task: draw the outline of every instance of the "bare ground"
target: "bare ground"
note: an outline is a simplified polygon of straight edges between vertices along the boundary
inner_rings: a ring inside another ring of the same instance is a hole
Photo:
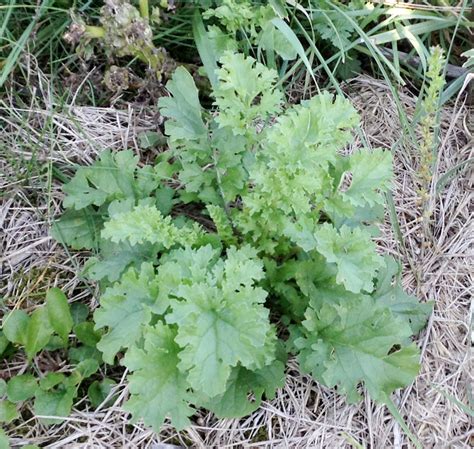
[[[396,233],[388,215],[378,244],[403,261],[403,286],[424,300],[434,301],[435,308],[426,328],[416,340],[422,350],[421,372],[414,384],[394,396],[403,419],[425,448],[461,448],[474,446],[474,435],[468,411],[473,368],[470,353],[470,327],[474,242],[472,162],[473,147],[472,111],[464,105],[465,95],[460,95],[455,103],[441,110],[441,139],[431,198],[433,213],[424,246],[416,182],[417,150],[404,137],[395,103],[386,84],[367,78],[359,78],[347,84],[345,90],[361,113],[363,135],[371,146],[394,149],[396,177],[392,195],[400,230]],[[36,78],[37,95],[26,109],[16,106],[13,98],[7,98],[0,112],[0,241],[0,295],[4,302],[0,312],[15,308],[30,310],[42,302],[47,288],[59,285],[71,300],[96,305],[96,287],[78,276],[85,254],[68,252],[49,237],[49,227],[54,217],[60,215],[62,194],[59,183],[51,181],[51,164],[70,172],[71,165],[91,163],[102,150],[132,148],[139,152],[138,136],[141,131],[157,129],[156,113],[149,110],[80,107],[58,104],[49,89],[47,79],[40,75]],[[113,406],[90,410],[85,400],[77,404],[71,416],[61,425],[46,427],[39,424],[26,403],[22,410],[23,421],[16,421],[6,429],[15,448],[30,443],[52,448],[148,448],[165,442],[195,447],[247,447],[334,448],[357,447],[357,443],[367,448],[408,448],[412,445],[400,426],[385,407],[377,405],[367,398],[359,405],[347,405],[344,398],[299,373],[295,361],[290,361],[286,385],[274,400],[266,402],[252,416],[239,420],[217,420],[210,414],[200,413],[193,427],[178,434],[168,426],[158,436],[140,424],[131,425],[121,407],[127,396],[125,373],[113,372],[119,382],[115,392],[119,394]],[[0,377],[8,378],[27,369],[24,358],[18,354],[11,361],[0,361]],[[65,361],[38,356],[35,363],[39,372],[53,368],[68,371]],[[416,98],[401,91],[401,102],[409,117],[414,113]],[[442,176],[463,162],[462,166],[450,176]],[[361,146],[359,137],[352,147]]]

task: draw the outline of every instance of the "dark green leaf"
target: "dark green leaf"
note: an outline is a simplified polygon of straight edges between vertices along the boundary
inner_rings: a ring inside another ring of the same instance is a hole
[[[25,341],[25,350],[29,361],[48,344],[50,338],[53,333],[53,329],[50,324],[48,313],[45,307],[42,307],[37,309],[32,313],[28,324]]]
[[[100,333],[94,330],[94,323],[90,321],[86,321],[79,324],[74,327],[74,332],[78,340],[82,343],[88,346],[95,347],[101,337]]]
[[[76,302],[70,305],[71,314],[74,326],[86,320],[89,314],[89,308],[85,304],[77,302]]]
[[[94,381],[89,387],[87,393],[92,406],[96,408],[103,403],[116,383],[114,380],[107,378],[101,381]]]
[[[60,419],[69,416],[72,408],[73,402],[76,392],[76,388],[73,386],[65,386],[61,384],[57,390],[53,391],[45,391],[40,389],[37,391],[34,403],[34,411],[36,415],[49,416],[46,418],[41,418],[41,422],[47,425],[61,423],[64,419]],[[57,417],[59,418],[49,418],[51,416]]]
[[[73,322],[68,302],[64,293],[58,288],[52,288],[48,290],[46,297],[46,306],[50,323],[55,332],[66,342],[73,325]]]

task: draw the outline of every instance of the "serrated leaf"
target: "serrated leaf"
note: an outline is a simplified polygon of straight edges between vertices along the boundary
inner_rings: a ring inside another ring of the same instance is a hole
[[[39,307],[31,315],[26,332],[25,343],[25,351],[29,361],[48,344],[50,338],[53,333],[53,329],[50,323],[47,309],[44,307]]]
[[[385,151],[381,149],[376,149],[372,151],[362,150],[350,156],[349,161],[349,169],[353,175],[350,184],[342,196],[355,206],[363,206],[367,205],[371,207],[384,203],[384,198],[383,194],[390,186],[390,182],[393,174],[392,167],[392,155],[390,151]]]
[[[107,332],[96,346],[103,354],[104,361],[111,364],[119,349],[132,347],[142,335],[143,326],[150,322],[152,310],[156,313],[165,311],[169,303],[163,302],[157,304],[158,294],[158,285],[153,266],[149,264],[143,264],[139,274],[132,268],[123,275],[120,282],[105,290],[100,302],[100,307],[93,313],[97,329],[107,328]]]
[[[7,424],[16,419],[20,416],[16,408],[15,404],[14,404],[9,401],[5,400],[0,400],[0,423],[3,423],[2,422]]]
[[[8,383],[7,387],[7,391],[8,399],[12,402],[19,402],[27,400],[33,397],[38,386],[37,379],[33,375],[29,374],[24,374],[22,375],[17,375],[11,378]]]
[[[126,212],[122,214],[117,214],[110,220],[106,223],[102,232],[102,237],[116,243],[127,241],[132,245],[147,243],[152,244],[159,244],[168,249],[177,244],[180,245],[193,244],[200,234],[200,229],[197,224],[192,228],[184,227],[180,229],[174,225],[170,216],[164,217],[160,211],[154,206],[143,205],[139,205],[130,212]]]
[[[219,83],[214,91],[215,103],[219,108],[219,115],[215,118],[221,127],[229,126],[236,135],[245,133],[252,130],[254,120],[259,119],[263,120],[280,110],[284,95],[276,87],[276,82],[278,75],[276,71],[268,68],[251,57],[246,57],[241,53],[226,52],[220,59],[222,66],[217,72]]]
[[[4,335],[10,342],[25,345],[26,341],[27,330],[30,320],[30,318],[27,313],[22,310],[14,310],[4,317],[2,330],[3,330]]]
[[[119,243],[114,243],[109,240],[101,240],[100,245],[100,255],[97,257],[91,257],[86,263],[83,270],[83,275],[90,279],[99,281],[106,280],[113,282],[118,280],[126,269],[132,267],[138,270],[142,263],[152,261],[157,256],[160,246],[147,244],[138,245],[132,245],[127,241],[123,241]]]
[[[176,331],[159,322],[155,327],[147,327],[144,337],[144,348],[140,349],[136,346],[132,346],[126,355],[123,364],[134,373],[128,376],[131,397],[124,407],[131,412],[134,419],[143,418],[144,422],[158,432],[166,417],[170,418],[173,425],[177,430],[187,427],[190,423],[188,418],[194,411],[190,404],[191,396],[185,374],[178,369],[180,347],[175,342]]]
[[[259,370],[251,371],[243,367],[238,367],[233,369],[228,381],[225,392],[221,395],[215,397],[208,401],[204,402],[204,406],[212,411],[219,418],[238,418],[250,414],[260,406],[263,394],[270,400],[274,397],[276,389],[283,387],[285,381],[284,364],[276,359],[271,365],[265,366]]]
[[[357,293],[363,290],[369,292],[373,290],[373,280],[376,275],[377,269],[383,266],[383,258],[376,253],[375,246],[368,232],[361,228],[352,229],[344,225],[338,230],[329,224],[322,224],[316,231],[315,235],[317,243],[317,251],[323,255],[329,263],[336,263],[337,269],[336,281],[344,285],[346,289],[352,292]]]
[[[51,229],[51,234],[53,238],[61,244],[69,246],[74,249],[91,249],[96,247],[99,237],[99,233],[102,226],[102,221],[101,216],[90,207],[79,210],[69,209],[61,216],[59,220],[54,223]]]
[[[232,368],[239,363],[250,369],[259,368],[272,360],[272,348],[266,345],[268,337],[272,331],[268,319],[268,310],[261,305],[267,294],[263,289],[253,286],[254,281],[263,277],[262,263],[256,257],[256,252],[249,247],[245,247],[239,250],[229,249],[227,261],[219,260],[214,267],[210,266],[204,282],[195,282],[191,285],[181,285],[174,294],[180,300],[172,302],[172,312],[166,316],[166,322],[178,324],[177,344],[184,349],[179,354],[180,361],[179,368],[183,371],[188,371],[187,381],[194,389],[211,397],[223,393]]]
[[[114,153],[107,151],[101,152],[100,159],[91,166],[79,168],[70,182],[62,188],[67,195],[63,203],[64,207],[80,210],[92,205],[99,206],[114,200],[136,200],[147,197],[158,185],[158,180],[150,167],[137,168],[138,158],[130,149]]]
[[[166,132],[173,139],[198,139],[206,134],[207,130],[202,119],[201,108],[198,95],[198,91],[195,85],[193,77],[189,73],[184,67],[178,67],[175,71],[171,79],[166,85],[167,90],[172,94],[172,97],[161,97],[158,103],[160,109],[160,113],[169,119],[166,123]]]
[[[347,395],[350,403],[361,399],[356,387],[362,381],[370,395],[375,401],[384,402],[392,392],[411,383],[419,369],[419,352],[415,345],[404,346],[412,332],[408,324],[394,316],[388,308],[378,306],[370,296],[355,296],[338,304],[324,304],[318,309],[308,308],[303,324],[306,337],[298,339],[294,342],[300,351],[299,360],[302,368],[329,387],[337,386],[339,390]]]
[[[66,342],[73,325],[73,322],[68,302],[64,293],[58,288],[52,288],[48,290],[46,297],[46,307],[50,325],[59,336]]]
[[[379,270],[376,286],[376,289],[372,295],[378,304],[388,307],[394,315],[406,321],[410,326],[414,334],[418,333],[426,324],[426,322],[433,309],[433,303],[420,303],[417,298],[404,292],[397,277],[399,270],[399,266],[391,256],[385,256],[384,261],[386,266]]]

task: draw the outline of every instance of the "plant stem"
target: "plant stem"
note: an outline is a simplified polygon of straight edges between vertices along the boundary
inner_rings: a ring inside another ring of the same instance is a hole
[[[142,18],[149,19],[149,5],[148,0],[139,0],[139,6],[140,14]]]
[[[103,27],[86,25],[86,30],[85,32],[87,36],[91,38],[95,38],[99,39],[104,37],[105,35],[105,30]]]

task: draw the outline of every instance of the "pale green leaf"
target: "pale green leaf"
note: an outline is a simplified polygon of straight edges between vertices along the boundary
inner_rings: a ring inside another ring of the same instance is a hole
[[[51,390],[39,389],[36,393],[34,403],[34,409],[35,415],[45,416],[45,418],[40,418],[41,422],[47,425],[60,423],[70,414],[72,407],[74,398],[76,394],[76,386],[67,386],[63,384],[59,384],[55,389]]]
[[[376,204],[382,204],[384,201],[383,193],[390,187],[390,182],[393,174],[392,169],[392,155],[390,151],[386,151],[378,149],[372,151],[362,150],[350,156],[349,161],[349,169],[352,175],[350,185],[346,190],[342,196],[355,206],[363,206],[368,205],[372,207]]]
[[[175,331],[159,322],[155,327],[147,327],[144,337],[144,348],[140,349],[136,346],[132,346],[125,356],[123,363],[132,373],[128,378],[131,397],[125,406],[126,410],[130,411],[134,419],[143,418],[144,422],[158,433],[166,417],[170,418],[173,426],[179,430],[187,427],[190,423],[188,418],[194,411],[190,404],[191,396],[185,374],[178,369],[180,347],[175,342]]]
[[[328,262],[337,264],[337,273],[336,278],[337,282],[344,285],[346,289],[352,292],[357,293],[363,290],[369,292],[373,291],[373,279],[375,278],[377,270],[383,266],[383,258],[375,252],[376,248],[368,232],[361,228],[351,229],[344,225],[338,230],[329,224],[324,224],[317,229],[315,235],[317,242],[317,251],[323,255]]]
[[[160,211],[154,206],[143,205],[139,205],[129,212],[114,215],[112,219],[105,223],[102,233],[102,237],[116,243],[127,241],[132,245],[147,243],[154,244],[159,244],[168,249],[174,245],[191,245],[198,237],[201,232],[200,228],[196,223],[193,228],[187,227],[179,228],[175,226],[170,216],[164,217]]]
[[[406,321],[410,326],[414,334],[418,333],[426,324],[427,320],[433,309],[433,303],[420,303],[415,296],[407,294],[402,288],[398,278],[400,267],[393,258],[389,256],[384,257],[385,266],[379,271],[377,279],[376,288],[372,295],[378,304],[388,307],[394,315]]]
[[[190,285],[180,285],[175,294],[180,300],[172,302],[172,312],[166,316],[166,322],[178,324],[178,332],[176,342],[184,349],[180,353],[180,370],[188,371],[188,381],[193,388],[211,397],[223,393],[232,368],[239,363],[250,369],[260,368],[272,360],[271,337],[273,331],[268,320],[268,310],[261,305],[267,294],[263,289],[253,286],[254,281],[263,277],[262,264],[256,258],[256,252],[248,247],[241,250],[229,249],[227,262],[218,261],[214,266],[210,266],[204,282],[195,282]]]
[[[6,434],[5,432],[1,427],[0,430],[0,449],[10,449],[11,445],[10,447],[9,439]]]
[[[2,423],[2,422],[7,424],[16,419],[19,417],[19,414],[14,403],[6,400],[0,400],[0,423]]]
[[[208,408],[220,418],[238,418],[247,415],[255,411],[260,405],[264,394],[269,400],[274,397],[276,389],[283,387],[285,379],[284,368],[284,364],[276,359],[273,363],[255,371],[251,371],[241,366],[233,369],[228,381],[225,392],[221,395],[215,397],[203,403]]]
[[[257,119],[264,120],[280,110],[283,99],[282,93],[275,87],[278,76],[277,72],[264,66],[251,57],[246,57],[240,53],[226,52],[220,59],[222,66],[217,72],[219,83],[214,91],[215,99],[215,105],[219,107],[219,115],[215,118],[221,127],[230,126],[234,134],[244,134],[248,132],[255,133],[253,121]]]
[[[303,324],[306,337],[298,339],[294,342],[300,351],[299,360],[302,368],[329,387],[337,386],[339,391],[346,394],[351,403],[361,398],[356,386],[362,381],[372,399],[382,402],[395,390],[411,384],[419,369],[419,352],[415,345],[404,346],[411,333],[409,325],[392,314],[388,308],[376,304],[373,299],[367,296],[354,297],[338,304],[323,304],[320,308],[307,310],[306,319]]]
[[[172,97],[161,97],[158,104],[161,114],[169,119],[166,123],[166,133],[173,139],[197,139],[203,136],[207,133],[207,129],[202,119],[201,106],[199,101],[198,92],[193,78],[187,70],[183,67],[178,67],[175,71],[172,78],[166,85],[167,90],[171,93]]]
[[[168,306],[167,302],[156,303],[158,296],[158,285],[153,266],[149,264],[143,264],[138,274],[135,269],[131,268],[122,276],[121,280],[105,290],[100,301],[100,307],[93,313],[97,329],[107,328],[107,332],[102,337],[96,347],[101,351],[106,362],[112,364],[115,356],[121,348],[128,348],[136,343],[142,334],[143,326],[150,322],[152,309],[156,312],[164,312]]]

